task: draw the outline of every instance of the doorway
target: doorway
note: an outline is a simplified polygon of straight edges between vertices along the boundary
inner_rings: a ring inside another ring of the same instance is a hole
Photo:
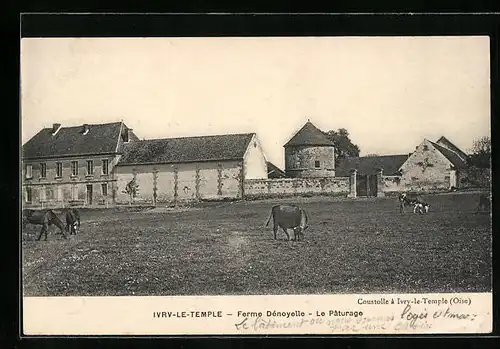
[[[86,186],[86,197],[87,205],[92,205],[93,201],[93,188],[92,184],[90,184]]]

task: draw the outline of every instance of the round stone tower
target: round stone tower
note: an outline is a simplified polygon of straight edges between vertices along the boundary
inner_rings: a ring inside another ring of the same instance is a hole
[[[317,128],[309,121],[284,145],[285,151],[285,171],[288,177],[335,177],[335,163],[334,144]]]

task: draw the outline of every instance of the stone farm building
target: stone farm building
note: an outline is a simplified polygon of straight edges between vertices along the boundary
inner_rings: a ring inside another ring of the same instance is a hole
[[[241,199],[244,195],[244,181],[251,179],[260,179],[267,178],[268,168],[260,143],[255,133],[209,136],[144,140],[128,144],[116,170],[117,185],[119,189],[116,196],[116,203],[124,203],[130,199],[123,189],[134,177],[139,187],[139,194],[135,201],[152,202],[171,202],[205,199]]]
[[[126,187],[134,178],[138,188],[137,195],[132,199],[137,203],[174,203],[178,201],[205,199],[233,199],[244,198],[244,180],[268,178],[269,165],[264,156],[260,143],[255,133],[194,137],[141,140],[123,122],[65,127],[55,123],[52,128],[44,128],[23,146],[22,194],[24,207],[50,207],[122,204],[128,204],[131,198],[126,191]]]
[[[138,141],[134,133],[122,122],[102,124],[86,124],[74,127],[63,127],[59,124],[55,124],[50,128],[44,128],[29,140],[22,148],[22,196],[25,207],[36,206],[91,205],[112,203],[117,191],[115,168],[126,144]]]
[[[347,176],[355,168],[357,179],[357,194],[361,196],[377,196],[377,186],[381,186],[378,191],[387,192],[416,191],[439,191],[456,189],[466,185],[468,174],[468,156],[442,135],[435,143],[425,138],[412,153],[400,155],[390,155],[367,157],[355,157],[344,159],[338,163],[336,171],[337,176]],[[376,176],[379,171],[381,175],[381,182],[377,182]]]
[[[122,122],[62,128],[59,123],[43,129],[23,146],[22,196],[25,206],[101,205],[139,203],[174,203],[193,200],[214,200],[317,195],[357,197],[362,196],[382,196],[403,191],[440,191],[463,187],[468,181],[468,156],[443,136],[435,142],[425,139],[409,154],[366,157],[354,157],[343,159],[336,164],[334,144],[309,121],[284,144],[285,171],[267,161],[257,135],[253,133],[141,140]],[[135,197],[130,196],[126,189],[132,183],[139,185]]]

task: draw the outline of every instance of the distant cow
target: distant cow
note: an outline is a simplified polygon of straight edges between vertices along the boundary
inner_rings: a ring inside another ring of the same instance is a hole
[[[419,212],[420,214],[427,213],[428,213],[430,206],[429,204],[421,199],[416,195],[414,194],[402,193],[399,197],[399,201],[400,213],[404,213],[404,208],[407,206],[413,206],[413,212],[415,213]]]
[[[481,194],[479,198],[479,203],[477,209],[475,213],[477,214],[481,211],[485,212],[489,212],[491,203],[490,202],[490,198],[485,194]]]
[[[67,208],[65,213],[66,225],[67,230],[70,232],[70,235],[76,235],[79,230],[80,226],[80,216],[78,210],[74,208]]]
[[[413,202],[414,207],[414,211],[412,212],[416,213],[418,212],[421,214],[428,213],[430,206],[429,204],[423,201],[419,200]]]
[[[270,216],[266,224],[267,228],[272,216],[274,225],[273,227],[274,237],[275,241],[278,227],[281,227],[287,236],[288,240],[290,240],[290,236],[287,231],[287,229],[294,229],[294,240],[298,241],[308,227],[308,218],[307,214],[305,210],[293,205],[276,205],[272,207]]]

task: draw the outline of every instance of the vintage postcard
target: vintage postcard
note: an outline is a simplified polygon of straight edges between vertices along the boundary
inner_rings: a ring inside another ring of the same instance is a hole
[[[492,273],[490,105],[490,39],[486,36],[324,37],[254,37],[22,38],[21,43],[21,105],[22,147],[20,243],[22,247],[22,335],[198,335],[409,334],[490,333],[492,329]]]

